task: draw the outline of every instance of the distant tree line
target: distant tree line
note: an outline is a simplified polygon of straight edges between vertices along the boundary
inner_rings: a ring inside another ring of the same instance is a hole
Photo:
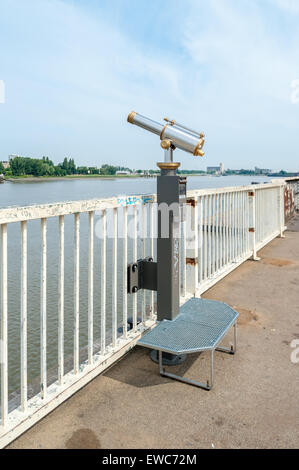
[[[207,172],[200,170],[178,170],[177,173],[183,175],[185,174],[190,175],[194,174],[195,175],[200,174],[204,174]]]
[[[128,168],[105,164],[100,167],[102,168],[82,166],[76,166],[73,158],[64,158],[63,162],[56,165],[49,158],[44,156],[41,159],[17,156],[10,159],[10,168],[4,169],[3,165],[0,161],[0,174],[4,173],[7,177],[12,176],[33,176],[37,177],[42,176],[56,176],[79,175],[85,175],[89,174],[94,175],[104,175],[111,176],[115,175],[117,171],[132,171]]]
[[[254,175],[257,173],[253,170],[242,169],[240,170],[235,170],[227,169],[225,172],[226,175]]]

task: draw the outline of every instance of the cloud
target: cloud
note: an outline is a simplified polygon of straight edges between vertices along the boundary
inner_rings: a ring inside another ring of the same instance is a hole
[[[288,12],[292,14],[298,14],[299,12],[299,5],[298,0],[269,0],[270,2],[271,3]]]
[[[130,130],[126,122],[126,116],[132,109],[162,117],[172,101],[177,107],[184,99],[180,85],[180,67],[161,53],[145,53],[133,36],[126,35],[98,14],[92,15],[91,11],[77,4],[56,0],[52,1],[44,0],[38,3],[29,0],[26,4],[12,1],[6,3],[1,22],[5,22],[8,35],[8,50],[3,61],[6,71],[12,99],[7,113],[12,116],[6,125],[8,132],[13,120],[18,131],[18,141],[14,143],[14,151],[32,153],[52,153],[59,159],[63,153],[74,154],[81,162],[85,159],[94,164],[107,161],[125,163],[124,147],[127,142],[126,154],[131,153],[128,146],[138,142],[137,156],[142,146],[147,145],[145,152],[148,157],[154,148],[153,140],[149,139],[149,145],[142,143],[141,133],[130,139]],[[31,125],[39,129],[35,144],[30,143],[28,136],[32,134]],[[11,6],[18,3],[18,16],[12,15]],[[155,148],[159,148],[159,143],[155,141]],[[11,147],[11,143],[6,143],[7,149]]]
[[[221,152],[220,139],[224,155],[231,151],[230,160],[236,166],[253,166],[255,163],[277,168],[281,166],[281,156],[288,160],[288,165],[296,167],[296,149],[299,143],[298,132],[298,108],[291,105],[291,82],[299,76],[298,49],[298,35],[297,28],[286,29],[287,23],[282,25],[279,14],[261,7],[261,2],[252,0],[239,2],[228,0],[224,2],[212,0],[199,7],[196,1],[192,2],[193,10],[186,21],[184,29],[184,44],[197,70],[199,85],[194,99],[202,104],[200,108],[213,139],[211,143],[211,153],[214,159],[216,154]],[[277,138],[278,132],[288,137],[289,141]]]

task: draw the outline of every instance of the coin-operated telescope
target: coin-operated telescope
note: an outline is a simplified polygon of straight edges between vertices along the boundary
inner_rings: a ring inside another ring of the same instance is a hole
[[[178,148],[196,156],[204,157],[204,153],[202,150],[205,142],[203,133],[199,133],[180,124],[174,120],[169,120],[168,118],[164,118],[165,123],[163,124],[159,123],[137,113],[133,111],[129,115],[127,119],[129,123],[136,125],[160,136],[161,143],[161,147],[165,150]]]
[[[141,289],[157,290],[157,310],[158,320],[173,320],[179,313],[180,288],[179,281],[179,261],[180,205],[186,198],[186,178],[180,178],[177,173],[180,163],[173,161],[173,151],[177,148],[199,157],[204,157],[203,147],[205,142],[204,134],[193,130],[173,120],[165,118],[164,123],[160,123],[132,111],[128,116],[128,122],[159,136],[164,153],[164,162],[157,162],[158,166],[161,170],[161,175],[157,179],[158,225],[157,252],[157,264],[149,259],[136,261],[128,266],[128,292],[134,293]],[[165,212],[165,205],[170,209]],[[177,206],[179,213],[174,213]]]

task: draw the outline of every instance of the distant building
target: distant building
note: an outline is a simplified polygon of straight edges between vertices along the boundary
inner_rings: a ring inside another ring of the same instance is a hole
[[[224,164],[222,163],[221,162],[219,166],[209,167],[207,167],[207,173],[218,174],[218,175],[220,174],[224,174]]]
[[[119,176],[126,176],[132,174],[128,171],[116,171],[116,175]]]
[[[272,170],[270,169],[263,169],[256,167],[255,168],[255,173],[260,175],[264,175],[271,174],[272,172]]]
[[[10,166],[9,161],[3,161],[1,162],[4,168],[4,169],[8,169]]]

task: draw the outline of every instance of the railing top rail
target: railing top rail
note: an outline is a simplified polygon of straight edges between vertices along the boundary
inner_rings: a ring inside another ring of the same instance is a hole
[[[13,206],[0,209],[0,224],[4,224],[24,221],[63,216],[79,213],[83,213],[127,206],[127,207],[156,202],[156,194],[149,194],[147,195],[127,195],[110,198],[71,201],[37,205],[30,205],[22,207],[17,207]],[[187,194],[189,198],[202,196],[206,195],[257,190],[274,188],[283,186],[287,183],[281,180],[275,183],[260,184],[244,186],[229,187],[197,190],[190,190]]]
[[[245,186],[235,186],[230,187],[205,189],[196,190],[192,190],[188,191],[188,197],[195,197],[214,194],[228,193],[235,192],[252,191],[257,190],[274,188],[278,187],[285,186],[285,181],[279,181],[274,183],[256,184],[249,185]]]
[[[133,206],[141,204],[145,204],[151,202],[155,202],[156,198],[155,195],[131,195],[127,196],[120,196],[111,198],[95,199],[73,201],[61,202],[37,205],[30,205],[22,207],[17,207],[13,206],[0,209],[0,224],[4,224],[9,223],[39,219],[70,215],[77,213],[82,213],[110,209],[127,206]]]
[[[272,183],[279,181],[282,182],[287,182],[298,181],[299,183],[299,176],[296,176],[292,177],[280,177],[276,179],[272,179],[271,182]]]

